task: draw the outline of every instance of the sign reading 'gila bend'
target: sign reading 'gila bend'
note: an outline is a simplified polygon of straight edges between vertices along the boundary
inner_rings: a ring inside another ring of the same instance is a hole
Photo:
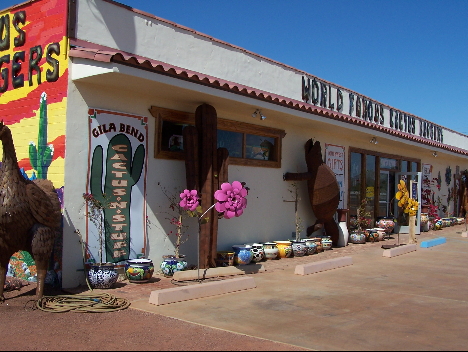
[[[411,134],[417,134],[421,137],[443,143],[443,129],[441,127],[422,119],[388,107],[352,92],[345,92],[341,89],[320,81],[316,78],[307,78],[302,76],[302,101],[308,103],[345,114],[351,117],[357,117],[370,122]]]

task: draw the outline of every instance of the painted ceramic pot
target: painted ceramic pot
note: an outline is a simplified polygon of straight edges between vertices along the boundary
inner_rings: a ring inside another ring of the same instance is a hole
[[[115,268],[115,265],[111,263],[95,263],[91,265],[90,269],[88,272],[88,276],[89,282],[92,288],[97,289],[107,289],[112,288],[117,281],[118,277],[118,273]]]
[[[349,231],[347,227],[347,223],[346,221],[342,221],[338,223],[339,229],[338,247],[345,247],[348,245],[349,235]]]
[[[384,241],[386,232],[382,229],[378,228],[377,231],[379,237],[379,241]]]
[[[154,267],[153,263],[151,259],[146,259],[140,258],[142,259],[132,259],[127,261],[125,265],[125,273],[126,277],[130,282],[135,283],[143,283],[147,282],[152,278],[154,271]]]
[[[420,227],[421,231],[426,232],[429,230],[429,217],[427,213],[421,213],[420,220]]]
[[[377,223],[377,225],[380,229],[381,228],[388,234],[392,233],[393,230],[395,226],[395,223],[393,219],[388,217],[383,217],[385,218],[381,218]]]
[[[272,242],[265,242],[263,245],[265,256],[265,257],[267,260],[271,260],[278,259],[279,257],[279,250],[276,243]]]
[[[442,227],[449,227],[451,226],[451,222],[450,218],[443,218],[441,219],[442,223]]]
[[[324,251],[324,250],[322,242],[322,238],[320,237],[314,237],[313,240],[315,241],[316,245],[316,249],[317,253],[320,253]]]
[[[161,272],[166,276],[173,276],[175,272],[182,271],[186,269],[188,265],[186,259],[185,261],[185,256],[181,256],[177,257],[174,255],[165,255],[164,254],[162,263],[160,265]]]
[[[366,241],[369,242],[378,242],[379,240],[379,236],[377,232],[373,229],[367,229],[366,231],[365,229]]]
[[[305,240],[305,242],[307,247],[308,255],[311,255],[317,253],[317,244],[313,238],[309,238]]]
[[[258,243],[255,243],[251,244],[251,251],[253,255],[252,261],[255,262],[259,262],[265,259],[265,253],[263,248],[263,244]]]
[[[332,241],[330,236],[326,236],[322,237],[322,242],[323,250],[330,250],[332,247]]]
[[[305,241],[292,241],[292,245],[293,255],[296,257],[301,257],[308,254],[308,250]]]
[[[276,243],[279,250],[279,257],[282,258],[287,258],[291,257],[293,253],[292,248],[291,241],[273,241]]]
[[[233,266],[234,264],[234,260],[235,252],[231,251],[218,251],[217,254],[216,263],[218,267],[222,267]]]
[[[234,261],[235,265],[245,265],[249,264],[252,260],[253,258],[253,254],[251,251],[251,246],[249,245],[243,244],[245,245],[235,245],[231,247],[233,248],[235,253],[234,257]]]
[[[363,233],[358,233],[354,232],[349,235],[349,242],[350,242],[354,244],[362,244],[366,243],[366,235],[363,231]]]
[[[434,230],[441,230],[443,226],[443,223],[441,219],[439,219],[435,221],[434,226]]]

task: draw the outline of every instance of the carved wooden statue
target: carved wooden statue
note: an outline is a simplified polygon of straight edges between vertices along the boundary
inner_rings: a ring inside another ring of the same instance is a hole
[[[0,137],[3,147],[3,157],[0,172],[0,302],[4,301],[3,291],[6,278],[6,271],[11,255],[20,250],[28,251],[34,258],[37,269],[37,285],[36,294],[38,299],[43,296],[45,279],[50,258],[53,248],[56,231],[60,231],[61,221],[61,210],[60,203],[51,181],[44,179],[38,179],[33,181],[25,179],[18,166],[17,158],[11,132],[7,126],[0,122]]]
[[[211,105],[203,104],[197,107],[195,114],[195,126],[188,126],[183,129],[183,140],[185,155],[187,188],[197,190],[201,196],[202,211],[206,211],[214,202],[214,192],[219,189],[221,184],[228,181],[228,174],[229,154],[227,148],[217,148],[217,117],[216,110]],[[216,267],[218,219],[217,213],[213,207],[204,217],[209,217],[208,222],[201,225],[199,237],[199,262],[200,268]]]
[[[327,235],[331,237],[333,246],[338,246],[339,228],[333,217],[337,211],[340,199],[339,200],[340,189],[334,172],[323,162],[321,148],[319,140],[314,143],[313,139],[309,139],[305,145],[305,158],[308,171],[304,173],[286,173],[283,180],[290,181],[294,181],[307,180],[309,197],[316,220],[315,224],[307,228],[307,236],[310,237],[312,233],[324,227]]]

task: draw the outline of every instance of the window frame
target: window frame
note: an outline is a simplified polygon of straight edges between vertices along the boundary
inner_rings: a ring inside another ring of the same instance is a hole
[[[218,117],[217,125],[217,129],[227,131],[241,133],[243,137],[242,153],[244,157],[230,157],[229,160],[230,165],[252,166],[274,168],[281,168],[282,148],[282,140],[286,134],[284,130],[247,123]],[[191,113],[154,106],[149,109],[151,114],[155,119],[155,131],[154,158],[160,159],[185,160],[185,151],[182,152],[162,150],[161,146],[163,121],[186,124],[191,125],[195,125],[195,113]],[[276,155],[276,160],[262,160],[245,158],[246,150],[246,134],[257,135],[263,137],[269,137],[275,139],[274,155]]]

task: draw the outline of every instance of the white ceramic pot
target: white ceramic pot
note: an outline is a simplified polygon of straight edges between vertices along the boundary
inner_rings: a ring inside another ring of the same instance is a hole
[[[265,255],[265,258],[268,260],[278,259],[279,254],[279,250],[275,242],[266,242],[264,244],[263,242],[263,247]]]
[[[348,245],[349,233],[346,222],[339,222],[339,230],[338,247],[345,247]]]

